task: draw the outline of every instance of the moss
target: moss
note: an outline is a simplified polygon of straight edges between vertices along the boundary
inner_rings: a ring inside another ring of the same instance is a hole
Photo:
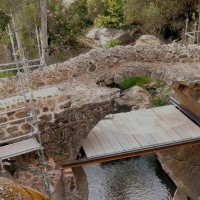
[[[141,87],[145,85],[146,84],[150,83],[152,81],[150,77],[142,76],[132,76],[134,77],[129,77],[123,81],[119,84],[120,86],[120,88],[125,89],[127,89],[133,86],[139,86]]]

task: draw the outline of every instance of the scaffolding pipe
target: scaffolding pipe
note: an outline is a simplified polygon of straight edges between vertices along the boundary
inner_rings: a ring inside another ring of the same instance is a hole
[[[4,112],[0,112],[0,115],[2,115],[10,113],[21,110],[28,109],[25,107],[21,107],[16,109],[10,110],[8,110]]]
[[[186,22],[185,35],[185,45],[187,41],[187,37],[186,34],[188,31],[188,25],[189,19],[187,17]]]
[[[193,44],[195,44],[196,35],[197,23],[196,21],[194,24],[194,31]]]
[[[18,65],[17,55],[15,49],[14,41],[13,37],[13,33],[11,32],[11,28],[9,23],[8,25],[9,35],[10,37],[12,49],[15,62],[18,73],[18,74],[20,81],[21,86],[23,91],[23,96],[26,103],[26,108],[27,106],[27,102],[24,89],[24,85],[20,74],[19,63]]]
[[[2,123],[0,123],[0,126],[2,126],[13,123],[23,120],[23,121],[30,118],[34,118],[35,117],[31,115],[26,117],[15,119],[16,120],[12,120]]]
[[[33,136],[33,135],[37,134],[37,132],[33,132],[31,133],[25,134],[20,136],[14,137],[16,138],[11,138],[1,141],[0,140],[0,145],[14,141],[20,139]]]

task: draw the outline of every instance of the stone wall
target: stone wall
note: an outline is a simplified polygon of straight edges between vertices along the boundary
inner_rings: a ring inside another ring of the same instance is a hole
[[[169,45],[161,45],[154,48],[150,47],[131,46],[117,47],[110,49],[104,49],[92,50],[87,53],[71,59],[63,63],[52,65],[47,68],[42,72],[38,69],[31,73],[31,77],[33,84],[33,90],[43,86],[53,85],[68,81],[86,76],[90,79],[97,79],[103,76],[106,78],[113,78],[115,74],[122,73],[126,76],[137,73],[139,74],[144,73],[161,79],[165,79],[170,82],[177,80],[182,80],[189,81],[196,80],[200,77],[199,73],[200,51],[199,47],[195,46],[187,47],[176,44]],[[15,93],[17,89],[16,86],[16,78],[6,80],[0,80],[0,91],[1,96],[5,96],[11,93]]]

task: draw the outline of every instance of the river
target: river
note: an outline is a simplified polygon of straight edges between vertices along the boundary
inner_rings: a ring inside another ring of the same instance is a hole
[[[155,155],[151,154],[133,158],[116,161],[108,163],[101,164],[97,164],[83,167],[87,176],[89,187],[89,200],[171,200],[174,194],[176,187],[166,174],[165,174],[157,160]]]

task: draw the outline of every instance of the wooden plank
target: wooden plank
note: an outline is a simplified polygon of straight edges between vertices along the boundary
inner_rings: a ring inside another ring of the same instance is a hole
[[[158,144],[156,140],[150,135],[149,131],[146,131],[146,130],[140,121],[138,121],[137,117],[131,113],[126,113],[126,118],[127,122],[131,123],[135,128],[136,129],[136,133],[138,133],[144,137],[150,146],[151,145],[156,145]]]
[[[83,145],[82,145],[87,157],[90,158],[90,157],[94,157],[96,154],[93,148],[88,139],[89,138],[87,138],[83,140]]]
[[[97,138],[93,131],[92,130],[88,136],[88,141],[89,139],[90,143],[92,146],[97,156],[98,155],[105,155],[105,152]]]
[[[125,119],[123,115],[122,117],[119,113],[118,115],[115,116],[118,117],[124,124],[129,131],[134,137],[138,142],[140,145],[140,146],[145,147],[149,146],[149,144],[147,140],[139,133],[138,134],[139,130],[137,133],[135,128],[136,124],[135,126],[131,121],[130,123],[130,120]]]
[[[130,143],[133,149],[136,149],[141,147],[141,146],[137,140],[135,139],[134,134],[133,136],[130,132],[121,120],[122,119],[118,118],[115,114],[113,117],[113,121],[115,124],[124,135]]]
[[[125,151],[133,149],[132,148],[132,146],[131,145],[124,135],[112,121],[113,120],[103,120],[104,123],[108,125],[113,133],[117,139],[118,141],[121,145]]]
[[[97,126],[93,128],[93,132],[94,132],[97,138],[101,144],[101,145],[103,148],[106,154],[110,154],[115,152],[115,151],[112,147],[112,146],[107,139],[104,134],[98,126]]]
[[[153,108],[154,112],[158,114],[171,128],[181,126],[183,123],[184,125],[185,120],[181,120],[175,115],[178,113],[171,109],[171,106],[170,106],[165,106],[161,107]]]
[[[157,123],[152,116],[152,112],[154,112],[153,110],[147,109],[149,110],[145,109],[147,110],[141,110],[141,111],[136,113],[134,116],[141,124],[145,130],[145,132],[149,132],[152,137],[158,142],[156,143],[168,143],[173,141],[171,137],[163,130],[161,126],[157,124]],[[132,116],[134,113],[135,112],[131,112]]]
[[[174,141],[181,141],[182,139],[182,137],[171,128],[170,125],[169,125],[156,113],[155,112],[153,109],[149,109],[149,112],[147,113],[150,118],[151,116],[152,120],[153,120],[163,129],[166,134],[168,134],[170,138]]]
[[[173,106],[163,106],[165,107],[153,108],[153,109],[155,112],[157,114],[176,132],[180,136],[184,139],[188,139],[193,137],[192,136],[188,131],[184,131],[183,128],[185,125],[187,121],[187,117],[183,118],[180,119],[179,111]]]
[[[108,126],[104,123],[102,124],[101,120],[97,125],[101,130],[104,134],[107,139],[112,146],[116,153],[117,152],[122,152],[123,150],[122,146],[120,144],[116,138],[115,138],[114,134],[110,131]]]

